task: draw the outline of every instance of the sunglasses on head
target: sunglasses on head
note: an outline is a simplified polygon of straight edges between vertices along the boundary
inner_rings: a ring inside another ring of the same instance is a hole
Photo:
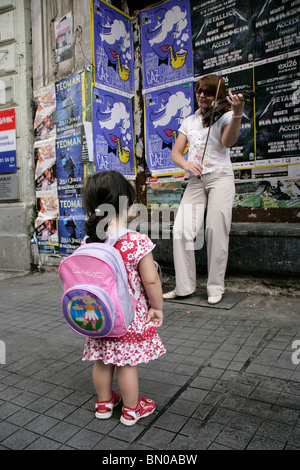
[[[197,91],[197,95],[198,94],[200,95],[203,91],[204,96],[208,97],[212,97],[215,96],[215,92],[211,90],[205,90],[200,87],[199,87]]]

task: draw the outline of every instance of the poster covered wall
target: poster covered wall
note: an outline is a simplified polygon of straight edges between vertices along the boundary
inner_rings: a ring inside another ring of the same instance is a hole
[[[222,76],[225,82],[227,90],[230,90],[233,94],[238,93],[242,93],[247,100],[245,105],[239,138],[235,145],[230,148],[230,156],[233,168],[253,168],[255,165],[255,127],[254,104],[254,99],[251,94],[255,86],[254,83],[253,68],[239,66],[222,71]]]
[[[128,179],[135,179],[135,162],[134,155],[132,103],[132,99],[115,93],[113,90],[105,90],[94,86],[93,93],[93,129],[94,143],[95,165],[97,171],[115,170],[123,174]]]
[[[132,35],[132,21],[129,16],[105,2],[101,0],[93,0],[93,36],[94,46],[95,80],[96,84],[110,87],[122,93],[126,93],[132,96],[135,90],[134,79],[134,59]]]
[[[60,135],[72,132],[83,124],[83,98],[84,74],[80,73],[58,82],[55,84],[57,109],[57,135]]]
[[[221,74],[232,93],[255,89],[256,99],[246,104],[239,140],[231,149],[231,158],[236,177],[237,190],[236,207],[299,207],[299,174],[294,174],[292,170],[299,162],[299,5],[294,0],[224,0],[167,0],[140,11],[138,15],[141,38],[141,49],[145,136],[145,152],[148,174],[148,202],[172,206],[179,203],[184,189],[183,174],[171,161],[171,153],[182,119],[195,112],[194,82],[201,76],[211,73]],[[66,256],[79,245],[84,232],[84,212],[82,206],[82,188],[87,171],[117,170],[130,180],[136,179],[133,103],[135,88],[132,18],[103,0],[91,0],[91,23],[93,72],[83,71],[34,92],[35,183],[38,212],[36,220],[36,231],[42,251]],[[70,24],[70,17],[63,20]]]
[[[35,188],[37,192],[43,191],[47,191],[50,189],[57,190],[56,160],[55,145],[55,139],[51,139],[44,141],[36,141],[34,150],[35,158]]]
[[[145,93],[144,99],[145,101],[145,119],[146,141],[146,153],[148,168],[153,176],[160,176],[168,174],[182,174],[182,171],[171,161],[171,153],[173,146],[177,139],[178,135],[178,130],[183,120],[194,112],[194,100],[193,102],[194,89],[193,82],[179,84],[167,86],[168,88],[159,89]],[[187,155],[187,148],[185,154]]]
[[[64,257],[70,255],[74,250],[80,246],[85,234],[84,231],[85,214],[82,205],[82,198],[80,197],[75,198],[69,197],[59,198],[59,210],[60,216],[58,221],[59,241],[59,254]]]
[[[56,143],[56,164],[58,181],[57,183],[58,197],[79,197],[82,195],[84,183],[84,166],[81,162],[81,135],[66,136],[57,138]]]
[[[274,168],[273,176],[278,175],[278,182],[271,181],[267,189],[268,197],[261,198],[260,207],[267,207],[270,203],[275,207],[278,202],[280,207],[295,207],[300,205],[299,195],[295,189],[290,201],[288,192],[293,180],[292,171],[281,172],[282,165],[289,165],[291,169],[300,162],[299,133],[299,36],[299,3],[291,0],[275,0],[252,2],[248,0],[212,0],[205,2],[199,0],[183,1],[177,3],[183,7],[190,2],[193,54],[193,77],[194,81],[210,73],[221,75],[225,81],[227,89],[234,93],[253,90],[257,97],[248,101],[245,108],[239,139],[231,149],[231,157],[237,183],[241,194],[243,186],[248,191],[240,180],[256,180],[267,178],[269,169]],[[152,87],[150,97],[159,91],[159,83],[165,79],[164,73],[155,70],[154,65],[155,50],[147,50],[145,36],[156,38],[163,29],[162,15],[159,9],[165,7],[168,11],[174,7],[172,0],[141,11],[142,44],[145,105],[147,163],[152,177],[169,174],[158,171],[149,156],[162,156],[151,151],[154,142],[156,149],[166,145],[160,138],[154,139],[147,103],[148,87]],[[161,56],[159,64],[166,69],[166,63]],[[176,174],[171,164],[170,178]],[[164,159],[155,158],[158,163]],[[164,92],[170,89],[169,83]],[[284,187],[285,195],[281,194]],[[158,13],[157,17],[151,13]]]
[[[55,138],[50,138],[47,140],[36,140],[34,147],[35,163],[35,184],[37,207],[37,216],[35,222],[36,235],[38,246],[40,253],[51,254],[58,254],[58,239],[57,222],[59,214],[58,202],[57,185],[56,159],[55,144]]]
[[[300,189],[300,177],[295,179],[291,177],[284,178],[279,176],[277,177],[265,177],[264,179],[244,182],[236,182],[236,194],[234,203],[234,207],[249,207],[272,208],[295,208],[299,207]]]
[[[300,115],[299,100],[295,98],[294,94],[299,86],[300,80],[300,51],[296,51],[289,54],[258,63],[255,68],[256,90],[257,97],[256,104],[256,114],[257,130],[256,134],[257,148],[257,156],[256,165],[265,167],[289,163],[300,163]]]
[[[256,0],[252,4],[254,23],[254,28],[255,34],[253,38],[254,48],[254,55],[255,61],[265,60],[269,58],[293,51],[298,49],[300,44],[300,39],[299,30],[300,26],[299,17],[299,3],[292,0],[273,0],[269,1],[261,0]]]
[[[151,177],[184,173],[171,161],[171,152],[178,135],[178,130],[184,118],[194,112],[193,69],[193,56],[190,1],[169,0],[144,10],[140,14],[143,73],[143,84],[145,119],[146,160]]]
[[[193,63],[192,36],[190,14],[190,3],[186,1],[171,0],[140,12],[141,29],[143,74],[143,85],[145,89],[160,86],[164,84],[188,78],[192,78],[193,74]]]
[[[250,0],[229,0],[225,1],[215,0],[208,2],[204,2],[197,0],[191,0],[193,38],[194,52],[194,71],[195,75],[203,75],[247,63],[253,60],[253,48],[252,39],[253,35],[251,17],[251,4]]]
[[[35,110],[34,128],[35,136],[34,152],[35,156],[35,182],[37,209],[35,224],[36,236],[39,252],[47,255],[62,256],[68,255],[73,250],[80,245],[83,234],[83,228],[85,216],[82,206],[82,201],[81,197],[84,183],[86,165],[82,157],[84,145],[83,135],[86,143],[87,138],[83,128],[87,119],[92,120],[91,109],[91,73],[86,70],[34,92]]]
[[[34,120],[34,136],[35,140],[46,140],[52,137],[56,137],[56,101],[55,86],[56,85],[52,84],[34,92],[34,111],[35,115]]]

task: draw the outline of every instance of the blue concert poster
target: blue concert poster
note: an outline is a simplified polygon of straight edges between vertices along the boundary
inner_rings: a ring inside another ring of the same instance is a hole
[[[57,184],[58,197],[78,197],[82,195],[84,183],[84,165],[81,161],[81,135],[71,135],[56,139],[56,162]]]
[[[140,18],[142,42],[143,76],[143,80],[144,90],[180,80],[193,77],[193,61],[190,1],[168,0],[168,1],[140,12]]]
[[[83,86],[82,82],[83,78],[82,72],[75,75],[55,83],[56,91],[56,99],[57,109],[56,120],[57,118],[56,127],[57,136],[68,133],[74,133],[74,129],[76,129],[83,124],[83,91],[82,93]]]
[[[95,161],[96,171],[114,170],[120,172],[128,179],[135,179],[135,165],[133,135],[133,116],[132,99],[124,96],[115,94],[113,91],[108,91],[95,87],[93,88],[93,130]]]
[[[184,173],[171,160],[171,152],[178,135],[178,130],[183,120],[190,115],[194,113],[194,89],[193,82],[186,82],[166,88],[146,92],[144,97],[145,107],[146,133],[146,157],[148,167],[152,176],[158,176]],[[187,157],[188,151],[186,147],[185,157]]]
[[[85,214],[82,205],[82,197],[74,198],[63,197],[59,199],[59,217],[58,222],[59,244],[59,254],[62,256],[69,256],[74,250],[80,246],[85,235],[84,230]]]
[[[114,88],[121,92],[129,94],[130,96],[134,94],[135,87],[134,78],[134,58],[132,34],[132,21],[130,17],[106,2],[99,0],[93,0],[93,27],[94,31],[93,35],[94,43],[95,81],[97,85],[103,85]]]

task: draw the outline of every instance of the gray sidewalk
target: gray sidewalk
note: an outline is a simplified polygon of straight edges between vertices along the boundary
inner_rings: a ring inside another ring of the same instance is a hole
[[[160,333],[168,353],[156,361],[139,367],[140,393],[156,400],[157,408],[155,414],[142,420],[130,429],[119,423],[121,408],[117,406],[111,420],[99,421],[94,416],[95,394],[92,381],[92,364],[81,361],[84,339],[72,332],[63,319],[60,308],[61,291],[59,279],[55,272],[21,277],[0,278],[1,303],[0,308],[1,330],[0,343],[7,362],[0,366],[0,449],[30,450],[97,449],[113,451],[125,450],[136,451],[190,451],[231,449],[236,450],[300,450],[300,330],[300,299],[249,293],[234,297],[233,292],[228,299],[232,304],[225,303],[211,308],[202,301],[193,305],[169,302],[164,307],[165,321]],[[293,342],[299,340],[299,345],[293,349]]]

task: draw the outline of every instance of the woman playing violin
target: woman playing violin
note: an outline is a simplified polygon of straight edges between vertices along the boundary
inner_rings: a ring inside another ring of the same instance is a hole
[[[228,258],[229,236],[231,226],[233,202],[235,194],[234,176],[230,156],[230,149],[236,142],[239,136],[245,102],[242,94],[234,95],[230,92],[226,98],[226,89],[224,80],[216,75],[208,75],[198,80],[195,86],[196,97],[199,108],[194,115],[190,116],[184,120],[179,130],[179,136],[173,148],[171,157],[173,162],[187,173],[189,180],[176,217],[173,230],[173,249],[176,278],[176,289],[163,295],[165,299],[173,299],[177,297],[189,295],[196,291],[196,285],[195,240],[203,222],[205,210],[207,210],[205,236],[207,247],[208,273],[207,288],[208,302],[213,305],[220,301],[224,292],[224,281]],[[210,108],[218,114],[218,119],[211,119],[208,127],[206,116]],[[227,105],[219,112],[216,107],[217,100],[222,100]],[[187,142],[189,146],[188,159],[184,158],[183,153]]]

